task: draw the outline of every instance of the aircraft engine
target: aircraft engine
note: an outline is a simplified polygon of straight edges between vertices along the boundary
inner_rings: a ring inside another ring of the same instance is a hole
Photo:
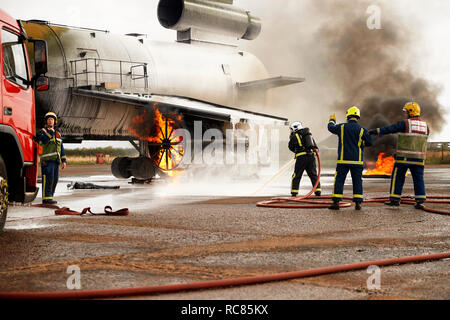
[[[255,40],[261,31],[261,24],[260,19],[252,15],[247,11],[232,5],[233,1],[183,0],[161,0],[158,5],[158,17],[160,24],[166,28],[178,31],[178,41],[186,40],[189,35],[196,37],[205,32],[210,33],[219,34],[237,39]]]

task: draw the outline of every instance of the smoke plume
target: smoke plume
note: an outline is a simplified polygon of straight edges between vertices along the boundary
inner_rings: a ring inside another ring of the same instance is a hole
[[[411,51],[414,42],[407,26],[396,23],[397,20],[385,17],[382,24],[382,29],[374,30],[367,29],[367,16],[359,14],[371,4],[365,1],[359,1],[358,6],[347,1],[336,3],[332,11],[343,13],[340,17],[325,25],[317,34],[317,38],[327,44],[329,51],[329,56],[333,58],[333,62],[330,66],[342,97],[336,102],[336,106],[343,111],[353,105],[360,106],[362,114],[361,124],[368,128],[374,128],[386,125],[402,119],[403,115],[402,108],[409,101],[416,101],[421,105],[423,118],[427,121],[432,130],[440,131],[444,122],[442,117],[443,111],[438,99],[439,89],[421,78],[415,76],[412,66],[404,66],[404,59]],[[368,156],[374,160],[380,152],[391,153],[396,142],[395,136],[388,136],[377,140],[373,148],[367,150]]]
[[[351,1],[312,0],[308,1],[285,0],[282,7],[272,8],[270,13],[262,16],[263,24],[263,43],[252,47],[267,66],[271,73],[285,72],[279,64],[287,64],[291,75],[305,76],[307,80],[303,87],[287,88],[275,94],[277,100],[283,106],[289,106],[287,113],[291,120],[303,120],[321,138],[325,138],[328,134],[321,135],[325,130],[328,119],[328,113],[336,112],[337,118],[344,122],[346,109],[355,105],[360,107],[362,115],[360,123],[370,129],[394,123],[403,119],[402,109],[405,103],[413,100],[419,103],[422,109],[422,118],[429,123],[431,131],[439,132],[444,125],[443,108],[438,101],[440,88],[424,79],[416,76],[413,62],[418,44],[411,24],[402,24],[391,8],[386,10],[380,3],[381,13],[381,29],[370,30],[367,25],[368,16],[367,9],[374,2],[365,0]],[[396,142],[395,136],[387,136],[376,140],[375,147],[366,150],[370,159],[375,160],[379,152],[392,152]],[[273,43],[274,51],[267,51],[267,43]]]

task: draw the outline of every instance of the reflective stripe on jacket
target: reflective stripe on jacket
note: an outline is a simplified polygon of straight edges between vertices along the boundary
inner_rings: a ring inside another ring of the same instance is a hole
[[[418,159],[426,159],[427,144],[428,134],[428,127],[426,122],[419,119],[408,119],[408,122],[406,124],[407,133],[400,133],[397,142],[397,148],[396,157],[402,157]]]
[[[50,130],[42,129],[38,134],[39,139],[39,143],[42,147],[42,155],[40,155],[41,162],[42,161],[57,160],[58,162],[62,161],[65,162],[66,160],[63,144],[61,137],[58,131],[54,130]]]
[[[294,153],[296,158],[309,154],[313,154],[313,147],[317,147],[316,143],[315,142],[313,138],[312,141],[314,146],[306,146],[303,139],[305,135],[310,135],[310,132],[308,128],[305,128],[293,133],[291,133],[289,144],[289,149]]]
[[[331,120],[328,125],[328,130],[339,137],[338,150],[338,164],[363,165],[364,161],[363,154],[365,146],[371,146],[373,142],[371,137],[367,129],[359,125],[357,121],[351,120],[346,123],[336,124],[334,120]]]
[[[384,127],[379,129],[380,134],[400,133],[398,137],[397,144],[396,159],[397,163],[412,164],[416,164],[423,165],[426,158],[427,145],[427,141],[430,131],[426,122],[417,117],[418,118],[411,118],[407,120],[403,120],[392,125]]]

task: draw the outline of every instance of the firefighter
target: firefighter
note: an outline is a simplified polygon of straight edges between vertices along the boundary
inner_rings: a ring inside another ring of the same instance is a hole
[[[37,136],[39,141],[40,146],[42,146],[42,153],[40,157],[42,178],[42,203],[47,204],[55,204],[58,202],[53,199],[56,187],[59,177],[59,165],[61,165],[61,169],[65,169],[67,162],[63,144],[60,133],[55,129],[55,125],[58,119],[56,113],[50,112],[45,115],[45,127],[39,131]]]
[[[291,196],[296,197],[299,192],[299,187],[302,176],[305,170],[309,177],[314,188],[317,181],[318,177],[315,159],[313,151],[314,149],[318,149],[317,145],[313,139],[309,128],[303,128],[302,122],[295,122],[290,125],[291,132],[289,144],[289,148],[295,155],[296,160],[295,171],[292,177],[291,188]],[[316,196],[321,196],[320,181],[314,192]]]
[[[426,200],[426,193],[424,179],[424,169],[427,147],[427,141],[430,131],[427,123],[420,118],[421,112],[420,106],[415,102],[408,102],[403,108],[405,119],[389,126],[370,130],[370,134],[379,136],[388,134],[399,133],[397,143],[393,173],[391,177],[390,196],[390,200],[384,204],[391,206],[400,206],[401,197],[407,171],[409,169],[413,178],[415,197],[416,202],[415,209],[422,209],[423,204]]]
[[[332,210],[340,210],[339,203],[343,198],[344,185],[348,172],[351,172],[353,187],[353,198],[356,210],[361,210],[361,204],[363,201],[363,187],[362,183],[363,161],[363,152],[365,146],[370,147],[373,142],[371,137],[367,129],[360,126],[358,122],[361,116],[360,111],[357,107],[352,107],[348,109],[346,116],[348,123],[336,124],[336,118],[335,114],[331,115],[328,125],[328,130],[339,137],[338,152],[338,158],[332,196],[333,204],[328,208]]]

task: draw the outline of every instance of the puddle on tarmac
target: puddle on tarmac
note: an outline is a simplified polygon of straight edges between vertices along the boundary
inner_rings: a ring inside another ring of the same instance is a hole
[[[7,223],[5,227],[5,230],[24,230],[41,229],[51,227],[56,225],[54,224],[47,224],[31,221],[12,221],[8,223]]]

